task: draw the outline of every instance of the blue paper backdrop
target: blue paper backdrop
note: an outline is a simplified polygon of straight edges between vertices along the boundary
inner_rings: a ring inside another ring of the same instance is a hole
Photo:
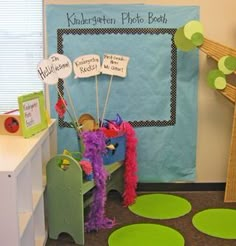
[[[112,119],[119,113],[125,121],[137,122],[136,132],[139,140],[138,147],[138,170],[139,182],[167,182],[181,180],[195,180],[197,105],[198,57],[197,50],[185,53],[177,50],[173,44],[173,35],[176,29],[182,26],[188,21],[199,18],[199,8],[195,6],[123,5],[48,5],[46,11],[47,39],[48,55],[59,52],[69,57],[72,61],[79,56],[89,54],[99,54],[102,61],[103,54],[108,53],[122,55],[130,57],[128,68],[128,74],[126,78],[113,77],[110,96],[105,118]],[[73,73],[66,81],[78,114],[89,113],[96,117],[95,84],[95,78],[75,79]],[[58,149],[60,154],[64,148],[71,150],[76,150],[78,145],[74,130],[66,128],[58,128]],[[98,75],[99,84],[100,114],[102,114],[110,76],[106,75]],[[55,86],[50,86],[51,113],[52,117],[57,118],[54,108],[58,96]]]

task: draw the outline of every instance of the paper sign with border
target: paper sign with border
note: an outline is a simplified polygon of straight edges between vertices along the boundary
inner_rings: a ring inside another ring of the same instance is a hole
[[[18,102],[20,114],[21,123],[23,135],[26,138],[28,138],[48,127],[47,119],[45,109],[45,105],[43,91],[38,91],[40,92],[36,92],[24,95],[18,97]]]

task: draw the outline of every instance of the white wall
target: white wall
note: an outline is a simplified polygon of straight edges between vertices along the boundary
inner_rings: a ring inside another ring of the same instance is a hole
[[[234,105],[228,101],[221,95],[207,86],[206,79],[208,71],[217,64],[200,51],[200,70],[198,96],[198,129],[197,152],[197,182],[225,182],[226,176],[230,143]],[[45,0],[45,3],[67,4],[71,3],[76,4],[89,4],[112,3],[126,4],[139,3],[165,5],[196,5],[200,6],[200,20],[204,27],[204,36],[217,42],[233,48],[236,46],[236,0],[226,0],[222,1],[218,0],[190,0],[161,0],[157,1],[153,0],[139,2],[132,0],[107,1],[91,0],[87,1],[65,0]]]

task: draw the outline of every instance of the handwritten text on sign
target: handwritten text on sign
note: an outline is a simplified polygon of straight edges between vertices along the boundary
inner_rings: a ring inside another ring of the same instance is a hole
[[[40,108],[39,100],[38,99],[34,99],[23,103],[24,116],[25,120],[26,127],[29,128],[41,123]]]
[[[103,62],[102,67],[102,73],[104,74],[113,75],[121,77],[126,77],[127,73],[127,67],[129,59],[129,57],[119,55],[111,54],[104,54]]]
[[[68,77],[71,74],[72,70],[72,65],[70,59],[66,56],[61,54],[55,53],[49,57],[49,59],[53,64],[55,70],[59,78],[64,79]]]
[[[46,59],[43,59],[38,66],[37,69],[40,80],[47,84],[56,84],[58,81],[58,76],[55,69],[53,64],[50,60]]]
[[[100,62],[100,58],[99,56],[94,54],[89,54],[91,55],[87,55],[81,56],[75,59],[73,63],[74,72],[75,74],[75,78],[84,78],[98,75],[99,73],[100,75],[100,66],[101,68]]]
[[[122,12],[116,19],[112,16],[102,15],[90,15],[86,13],[82,12],[76,12],[68,13],[67,11],[66,15],[66,19],[68,27],[79,26],[88,25],[95,26],[108,25],[115,24],[120,25],[120,24],[124,25],[151,24],[167,24],[168,22],[168,18],[166,13],[150,12],[143,14],[144,13]]]

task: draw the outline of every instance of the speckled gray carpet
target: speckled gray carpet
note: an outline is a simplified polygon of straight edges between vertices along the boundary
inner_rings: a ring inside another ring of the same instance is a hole
[[[111,192],[108,196],[106,210],[106,214],[110,217],[116,219],[117,225],[111,229],[105,230],[101,230],[96,233],[85,233],[85,246],[107,246],[109,235],[115,230],[124,226],[136,223],[155,223],[168,226],[179,231],[183,236],[185,240],[185,246],[236,246],[236,240],[228,240],[209,236],[197,230],[192,224],[192,216],[203,209],[214,208],[232,208],[236,209],[236,203],[224,203],[224,192],[220,191],[195,191],[193,192],[163,192],[166,194],[172,194],[181,196],[189,201],[192,206],[192,210],[187,214],[179,218],[163,220],[144,218],[134,214],[127,208],[123,207],[119,193],[115,192]],[[72,238],[66,234],[61,234],[58,240],[54,240],[48,239],[46,246],[70,246],[75,245]],[[145,195],[149,193],[141,193]]]

